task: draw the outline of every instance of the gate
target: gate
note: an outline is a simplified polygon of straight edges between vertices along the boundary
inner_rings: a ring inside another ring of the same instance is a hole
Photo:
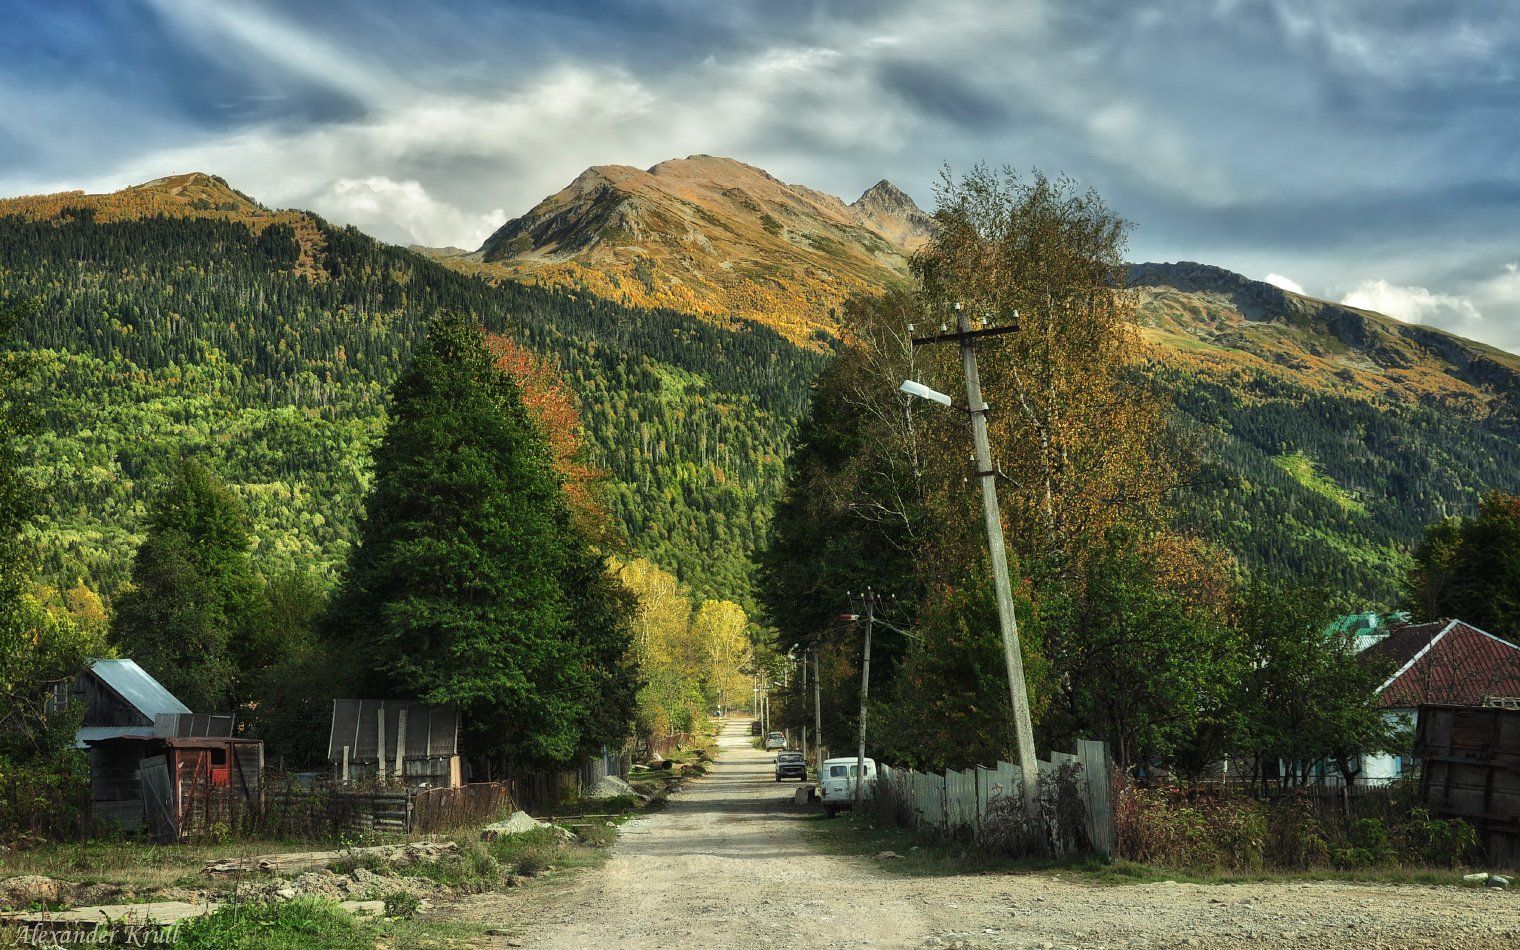
[[[174,793],[166,756],[159,755],[143,758],[141,766],[141,775],[143,795],[148,832],[155,842],[168,843],[178,841],[178,829],[176,823]]]

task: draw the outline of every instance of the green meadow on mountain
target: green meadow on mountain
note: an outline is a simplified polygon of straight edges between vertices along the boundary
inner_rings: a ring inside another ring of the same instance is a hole
[[[751,604],[751,554],[764,537],[792,430],[833,342],[829,309],[845,296],[898,281],[926,219],[899,190],[883,182],[851,205],[727,160],[701,157],[649,169],[600,168],[499,231],[479,252],[417,254],[299,211],[270,211],[210,175],[181,175],[106,196],[71,193],[0,201],[0,292],[37,303],[22,335],[42,356],[44,430],[31,447],[47,491],[42,542],[47,577],[113,592],[123,583],[151,493],[180,454],[204,459],[242,496],[256,525],[257,557],[269,567],[337,564],[353,541],[372,445],[385,420],[385,395],[432,311],[462,310],[556,361],[578,396],[593,463],[605,472],[605,503],[633,550],[674,572],[697,592]],[[1371,602],[1390,603],[1408,549],[1426,522],[1471,510],[1487,489],[1520,489],[1520,358],[1449,334],[1293,294],[1202,264],[1139,264],[1131,270],[1148,359],[1136,368],[1169,394],[1200,448],[1203,463],[1175,504],[1175,518],[1232,553],[1244,567],[1322,577]]]

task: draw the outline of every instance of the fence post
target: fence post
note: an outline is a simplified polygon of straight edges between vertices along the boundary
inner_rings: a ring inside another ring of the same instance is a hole
[[[1106,743],[1094,740],[1077,740],[1077,755],[1084,772],[1086,793],[1084,799],[1088,835],[1095,851],[1109,859],[1114,855],[1116,834],[1111,770]]]
[[[404,771],[404,751],[406,742],[407,722],[407,707],[403,704],[398,713],[398,719],[395,760],[395,776],[404,783],[405,778]]]

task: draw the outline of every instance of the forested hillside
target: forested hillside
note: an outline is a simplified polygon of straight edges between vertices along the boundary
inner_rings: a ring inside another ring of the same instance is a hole
[[[42,352],[47,374],[35,460],[46,472],[46,576],[65,587],[80,579],[108,594],[121,584],[151,493],[181,453],[204,459],[234,487],[254,518],[258,557],[269,566],[334,565],[351,543],[372,444],[384,420],[384,395],[430,312],[464,310],[558,361],[579,398],[593,462],[606,471],[606,503],[637,553],[678,574],[696,593],[751,605],[751,553],[764,534],[791,431],[826,354],[743,320],[718,324],[673,311],[635,307],[564,289],[487,282],[299,211],[269,211],[213,176],[184,174],[110,195],[65,194],[0,201],[0,294],[39,305],[21,333]],[[1181,263],[1131,268],[1149,358],[1139,370],[1165,391],[1186,419],[1203,461],[1173,505],[1177,522],[1229,549],[1246,567],[1331,580],[1350,597],[1389,603],[1409,547],[1427,522],[1473,510],[1483,491],[1520,489],[1520,358],[1445,333],[1294,295],[1216,268]]]
[[[309,217],[312,240],[283,218],[257,210],[206,217],[186,209],[137,219],[59,200],[44,208],[1,207],[0,293],[36,302],[22,336],[42,351],[44,431],[33,448],[44,477],[46,575],[66,584],[80,578],[109,593],[119,587],[138,540],[147,498],[181,454],[202,458],[231,483],[254,518],[258,557],[268,566],[335,564],[352,542],[372,443],[382,427],[385,393],[432,312],[461,310],[555,358],[578,395],[594,461],[607,471],[606,503],[637,552],[675,571],[699,593],[748,599],[748,552],[764,531],[790,431],[819,360],[762,327],[718,328],[669,311],[636,309],[557,291],[507,284],[494,288],[412,253]]]
[[[1230,549],[1248,567],[1276,576],[1310,576],[1330,583],[1349,597],[1392,603],[1413,542],[1429,522],[1473,511],[1484,492],[1520,489],[1520,357],[1440,331],[1297,295],[1206,264],[1136,264],[1130,272],[1144,334],[1152,345],[1145,370],[1176,404],[1204,462],[1178,498],[1176,517],[1181,525]]]

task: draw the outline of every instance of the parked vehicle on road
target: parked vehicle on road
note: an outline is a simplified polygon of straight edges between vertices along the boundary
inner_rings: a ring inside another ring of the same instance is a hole
[[[823,804],[826,817],[832,818],[841,810],[851,808],[854,801],[859,762],[856,757],[825,759],[818,782],[818,792]],[[876,764],[871,758],[864,759],[865,783],[861,788],[862,799],[871,798],[875,788]]]
[[[784,732],[774,731],[767,735],[764,743],[765,749],[784,749],[786,745],[786,737]]]
[[[779,782],[788,778],[795,778],[801,781],[805,781],[807,777],[806,763],[803,753],[794,751],[782,751],[775,758],[775,781]]]

